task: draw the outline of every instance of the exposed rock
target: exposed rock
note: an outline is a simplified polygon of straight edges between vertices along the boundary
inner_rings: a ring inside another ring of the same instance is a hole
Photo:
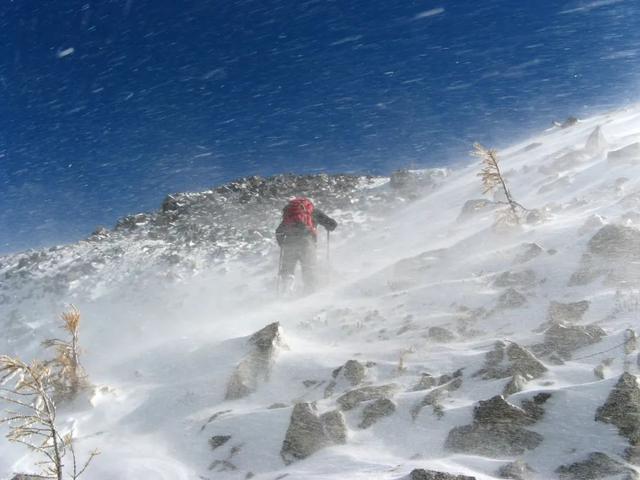
[[[588,244],[588,250],[582,257],[579,269],[572,275],[569,285],[586,285],[604,274],[607,284],[613,284],[623,281],[630,281],[634,282],[640,280],[640,230],[628,226],[608,224],[601,228],[590,240]]]
[[[490,211],[495,209],[499,204],[495,202],[485,199],[473,199],[465,202],[463,206],[460,214],[457,220],[460,221],[465,220],[474,216],[478,214]]]
[[[440,386],[432,390],[417,404],[412,409],[412,418],[416,419],[424,407],[429,406],[433,407],[434,412],[439,416],[443,415],[441,403],[442,399],[451,392],[457,390],[462,386],[463,380],[462,376],[457,376],[448,383]]]
[[[470,453],[494,457],[521,455],[527,450],[535,449],[544,439],[540,434],[523,428],[523,425],[531,425],[535,420],[525,410],[509,403],[501,396],[497,396],[485,401],[481,401],[474,409],[474,422],[470,425],[456,427],[449,432],[445,445],[448,449],[458,452]]]
[[[633,329],[627,329],[625,332],[625,340],[624,349],[626,356],[634,352],[638,349],[638,337],[636,333]]]
[[[576,302],[564,303],[555,301],[551,301],[548,310],[548,320],[552,323],[577,323],[581,321],[583,316],[590,307],[590,302],[586,300]]]
[[[499,478],[507,479],[520,480],[531,480],[536,472],[526,463],[521,460],[517,460],[502,466],[499,470],[497,474]]]
[[[637,466],[640,466],[640,445],[633,445],[628,447],[625,451],[624,458],[630,463]]]
[[[511,309],[518,308],[526,304],[527,300],[526,297],[513,288],[509,288],[499,296],[496,309]]]
[[[457,475],[444,472],[430,470],[420,469],[415,469],[410,472],[408,479],[411,480],[476,480],[476,477],[469,476],[463,475]]]
[[[437,186],[448,174],[448,170],[439,168],[441,169],[419,170],[410,170],[404,169],[395,171],[391,174],[389,184],[391,188],[402,193],[408,194],[412,198],[418,195],[420,191]]]
[[[445,444],[446,448],[456,452],[474,454],[498,458],[512,456],[522,455],[525,451],[534,449],[539,446],[543,439],[542,435],[524,428],[505,424],[493,425],[483,425],[474,424],[454,428],[450,431]]]
[[[515,257],[514,262],[519,264],[521,263],[525,263],[540,255],[544,251],[542,247],[535,243],[526,243],[521,245],[521,252]]]
[[[591,254],[610,259],[624,259],[635,260],[640,259],[640,231],[634,228],[618,225],[605,225],[591,238],[588,244],[588,249]]]
[[[276,409],[288,408],[288,405],[284,403],[276,402],[267,407],[267,409],[271,410]]]
[[[527,381],[525,377],[517,373],[511,378],[511,379],[505,386],[503,390],[503,395],[508,396],[512,395],[521,391],[525,388]]]
[[[560,480],[600,480],[614,476],[618,476],[622,480],[635,480],[640,478],[640,476],[632,469],[621,462],[613,459],[604,453],[600,452],[591,452],[585,460],[566,466],[560,466],[555,470],[559,475]]]
[[[43,480],[51,478],[51,477],[42,476],[33,474],[15,474],[13,478],[10,480]]]
[[[443,327],[435,326],[428,329],[428,336],[430,340],[437,342],[447,343],[455,340],[455,335],[450,331]]]
[[[595,376],[602,381],[605,377],[605,367],[603,364],[599,364],[599,365],[595,367],[593,371]]]
[[[363,402],[373,400],[390,397],[398,390],[399,386],[396,384],[386,384],[388,385],[362,387],[348,392],[344,394],[337,399],[338,404],[342,410],[349,410]]]
[[[344,365],[334,370],[332,374],[333,379],[326,388],[324,394],[325,398],[326,398],[332,395],[338,387],[343,386],[342,391],[345,388],[356,386],[363,382],[366,377],[367,367],[358,361],[356,360],[348,360]]]
[[[294,406],[289,424],[281,451],[282,458],[287,465],[295,461],[306,458],[321,449],[329,445],[339,443],[346,443],[346,426],[341,413],[337,411],[328,412],[321,416],[318,416],[315,404],[307,403],[299,403]]]
[[[545,330],[544,343],[540,346],[536,346],[536,350],[544,354],[555,352],[564,359],[570,358],[573,351],[599,342],[606,334],[603,329],[594,325],[581,326],[583,325],[572,325],[556,324]]]
[[[493,283],[495,287],[515,287],[520,286],[526,288],[530,288],[535,286],[536,278],[535,272],[532,270],[525,270],[523,271],[515,272],[507,271],[502,273],[496,277]]]
[[[218,435],[214,436],[209,439],[209,443],[210,447],[214,450],[228,442],[231,438],[231,436],[229,435]]]
[[[320,419],[324,427],[325,432],[330,441],[336,444],[345,444],[347,439],[347,428],[343,414],[337,410],[332,410],[321,415]]]
[[[608,148],[608,142],[602,131],[601,126],[597,126],[591,133],[588,138],[584,147],[587,152],[592,155],[597,155],[601,153]]]
[[[619,433],[627,438],[632,445],[640,445],[640,424],[638,420],[640,417],[640,388],[638,385],[637,378],[632,374],[625,372],[620,376],[618,381],[606,400],[605,404],[598,408],[595,417],[596,421],[599,421],[612,424],[618,427]]]
[[[499,341],[494,344],[494,349],[486,354],[484,367],[479,371],[475,373],[476,376],[481,374],[484,379],[497,379],[511,377],[515,375],[519,375],[526,379],[532,379],[540,377],[548,370],[534,355],[525,348],[513,342],[506,343]]]
[[[238,399],[247,396],[255,391],[260,380],[268,380],[271,369],[279,348],[285,346],[281,334],[281,330],[278,321],[267,326],[255,333],[249,338],[248,343],[251,348],[250,352],[246,355],[236,367],[228,383],[225,399],[229,400]]]
[[[420,391],[429,389],[437,385],[438,382],[437,379],[428,373],[422,373],[420,379],[416,385],[412,387],[410,391]]]
[[[578,123],[578,119],[574,116],[570,116],[560,124],[560,128],[565,129],[575,125]]]
[[[522,408],[527,414],[534,422],[540,420],[544,414],[544,408],[542,407],[551,397],[551,393],[545,392],[540,392],[531,399],[524,400],[522,403]]]
[[[487,425],[492,424],[511,424],[528,425],[535,422],[530,415],[521,408],[514,405],[505,400],[503,396],[498,395],[484,401],[482,399],[474,408],[474,422]]]
[[[380,419],[386,416],[392,415],[396,409],[395,403],[385,397],[372,402],[364,407],[362,413],[362,419],[358,427],[365,429],[377,422]]]

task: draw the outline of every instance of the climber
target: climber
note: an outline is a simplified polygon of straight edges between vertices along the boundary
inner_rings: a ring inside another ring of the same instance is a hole
[[[279,273],[279,293],[290,291],[293,285],[295,268],[298,262],[301,263],[305,293],[310,293],[316,288],[316,260],[317,224],[322,225],[329,233],[337,228],[337,222],[316,208],[310,199],[303,197],[291,198],[282,213],[282,220],[276,231],[276,239],[281,249]]]

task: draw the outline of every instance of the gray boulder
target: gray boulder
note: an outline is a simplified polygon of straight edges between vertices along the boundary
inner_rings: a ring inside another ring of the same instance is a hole
[[[525,377],[517,373],[511,378],[511,379],[505,386],[503,390],[503,395],[508,396],[512,395],[521,391],[525,388],[527,381]]]
[[[517,480],[531,480],[536,472],[526,463],[521,460],[516,460],[515,462],[511,462],[502,466],[499,470],[497,474],[499,478]]]
[[[368,401],[391,397],[400,387],[396,384],[385,384],[387,385],[375,386],[368,386],[349,391],[338,398],[337,402],[341,409],[346,411],[352,409],[361,403]]]
[[[611,259],[623,259],[636,260],[640,259],[640,231],[634,228],[620,225],[605,225],[589,240],[588,247],[589,253],[601,257]]]
[[[620,377],[618,381],[606,400],[605,404],[597,409],[595,419],[597,421],[613,424],[618,428],[620,434],[626,437],[632,445],[640,445],[640,423],[638,420],[640,417],[640,388],[638,385],[637,378],[632,374],[625,372]]]
[[[449,433],[445,443],[446,448],[455,452],[466,453],[495,457],[522,455],[525,451],[536,448],[543,440],[542,435],[524,428],[524,426],[536,422],[525,410],[507,402],[502,396],[497,396],[485,401],[481,401],[474,409],[474,419],[472,424],[454,428]]]
[[[51,478],[49,477],[32,474],[15,474],[13,478],[10,480],[43,480]]]
[[[326,435],[331,442],[335,444],[345,444],[347,439],[347,428],[343,414],[337,410],[332,410],[321,415],[320,418],[322,424]]]
[[[451,331],[443,327],[435,326],[429,328],[427,333],[430,340],[437,342],[445,343],[455,341],[456,337]]]
[[[274,322],[250,336],[248,342],[250,349],[249,353],[244,357],[236,367],[228,383],[225,399],[230,400],[242,398],[254,392],[261,380],[266,381],[269,377],[271,369],[280,348],[285,346],[281,333],[281,329],[278,322]]]
[[[412,408],[412,418],[415,420],[425,406],[431,406],[436,414],[442,416],[443,414],[441,402],[449,393],[458,389],[462,386],[463,380],[462,376],[451,377],[453,378],[449,382],[438,386],[425,395],[426,396]]]
[[[620,480],[636,480],[640,478],[637,472],[623,463],[610,457],[604,453],[600,452],[591,452],[585,460],[568,465],[558,467],[555,472],[559,474],[560,480],[600,480],[608,478],[615,477]]]
[[[542,435],[524,428],[505,424],[491,425],[479,425],[473,424],[454,428],[449,433],[445,443],[446,448],[455,452],[472,454],[500,458],[520,455],[539,446],[543,439]]]
[[[346,426],[341,413],[336,411],[328,412],[319,417],[315,404],[307,403],[299,403],[294,406],[284,441],[281,450],[281,456],[287,465],[299,460],[306,458],[321,449],[332,444],[346,442]]]
[[[537,346],[536,350],[544,354],[557,353],[562,359],[569,359],[574,351],[599,342],[606,334],[603,329],[594,325],[581,326],[583,325],[572,325],[556,324],[545,330],[544,342],[541,346]]]
[[[637,281],[640,277],[640,230],[622,225],[609,224],[604,226],[589,240],[587,252],[583,255],[579,269],[572,275],[569,285],[584,285],[589,283],[601,276],[605,276],[607,284],[614,284],[620,281]]]
[[[514,342],[507,342],[497,341],[494,346],[493,350],[488,352],[485,357],[485,363],[482,369],[474,374],[476,376],[480,375],[485,379],[498,379],[512,377],[517,374],[526,379],[534,379],[540,377],[548,370],[530,351]]]
[[[415,469],[410,472],[408,479],[411,480],[476,480],[476,477],[469,476],[463,475],[458,475],[437,471],[421,469]]]
[[[590,307],[590,302],[586,300],[581,301],[566,303],[551,301],[548,310],[548,321],[553,324],[564,323],[577,323],[581,321],[583,316]]]
[[[413,386],[410,391],[420,391],[430,389],[438,384],[438,380],[429,373],[422,373],[419,380],[416,385]]]
[[[500,394],[484,401],[482,399],[474,408],[474,422],[487,425],[508,424],[529,425],[534,423],[535,421],[525,410],[512,404],[504,399]]]
[[[389,399],[385,398],[381,398],[372,402],[364,407],[362,413],[362,419],[358,427],[361,428],[366,429],[375,423],[383,417],[392,415],[396,410],[396,404]]]
[[[507,288],[498,298],[496,309],[500,310],[507,309],[513,309],[518,308],[526,304],[527,300],[525,296],[513,288]]]
[[[325,389],[324,396],[326,398],[332,395],[336,389],[343,389],[359,385],[365,380],[368,368],[357,360],[348,360],[344,365],[335,369],[332,373],[332,379]]]
[[[229,435],[215,435],[217,436],[212,436],[209,440],[209,446],[210,446],[212,450],[214,450],[228,442],[231,438],[231,436]]]

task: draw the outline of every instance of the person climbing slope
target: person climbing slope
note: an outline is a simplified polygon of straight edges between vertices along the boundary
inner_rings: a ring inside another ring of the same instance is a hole
[[[329,233],[337,228],[337,222],[315,207],[311,200],[305,197],[295,197],[290,200],[283,210],[282,215],[282,220],[276,230],[276,239],[281,249],[279,276],[279,293],[289,291],[293,284],[295,267],[299,261],[302,269],[305,293],[309,293],[315,290],[317,277],[316,266],[317,225],[322,225]]]

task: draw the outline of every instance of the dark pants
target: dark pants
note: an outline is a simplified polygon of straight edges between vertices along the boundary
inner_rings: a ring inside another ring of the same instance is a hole
[[[283,276],[294,275],[295,269],[298,262],[301,264],[303,279],[305,287],[305,291],[309,292],[314,290],[316,286],[316,265],[317,261],[316,252],[316,243],[314,238],[309,235],[304,236],[289,238],[282,244],[282,261],[280,275]]]

